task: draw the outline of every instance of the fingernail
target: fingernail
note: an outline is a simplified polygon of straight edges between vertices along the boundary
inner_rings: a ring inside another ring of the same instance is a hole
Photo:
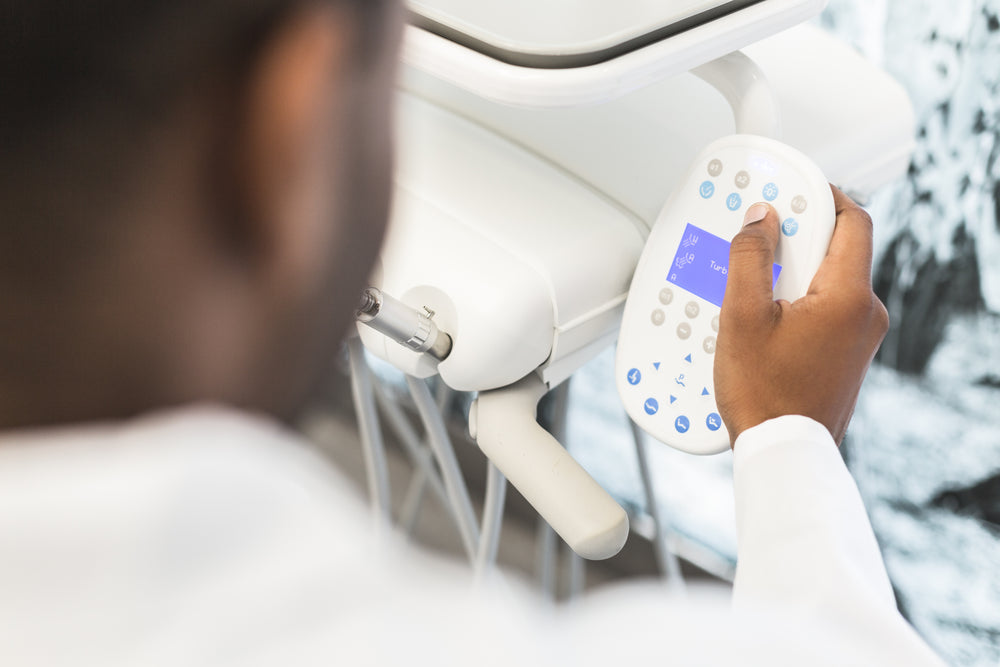
[[[744,226],[763,220],[766,216],[768,212],[768,205],[761,203],[757,203],[750,207],[745,214],[744,222]]]

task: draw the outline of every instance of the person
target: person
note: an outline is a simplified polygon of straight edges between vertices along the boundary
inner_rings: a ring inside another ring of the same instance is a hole
[[[403,10],[392,0],[181,0],[148,2],[4,0],[0,40],[4,102],[0,107],[0,312],[5,323],[0,340],[0,660],[7,665],[447,664],[649,664],[939,664],[937,658],[900,616],[859,496],[837,452],[864,374],[887,327],[886,312],[870,290],[871,224],[864,212],[836,190],[837,224],[830,251],[807,296],[795,303],[773,302],[769,277],[778,234],[774,209],[754,205],[732,246],[730,286],[722,310],[715,375],[720,410],[734,439],[740,558],[731,613],[728,601],[706,590],[675,599],[656,586],[613,587],[567,609],[553,610],[522,589],[470,591],[468,573],[409,546],[378,547],[370,537],[366,509],[340,473],[328,467],[286,426],[330,366],[383,235],[390,196],[392,86]]]

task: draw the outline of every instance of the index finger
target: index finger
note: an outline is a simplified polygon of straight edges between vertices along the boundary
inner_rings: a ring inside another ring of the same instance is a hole
[[[815,275],[810,292],[823,285],[840,283],[848,281],[854,284],[860,283],[870,287],[873,255],[873,225],[870,216],[850,198],[835,186],[831,185],[835,205],[836,217],[835,227],[826,257]]]

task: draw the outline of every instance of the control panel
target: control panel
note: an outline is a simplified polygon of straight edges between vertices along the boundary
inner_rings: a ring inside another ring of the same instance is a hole
[[[625,308],[616,357],[616,384],[629,416],[652,436],[678,449],[702,455],[727,450],[731,440],[716,405],[713,376],[721,308],[728,281],[730,241],[741,228],[747,207],[765,201],[777,210],[782,226],[773,271],[774,298],[793,301],[804,295],[827,250],[836,220],[832,192],[822,172],[804,155],[781,142],[750,135],[735,135],[715,141],[699,156],[657,219],[636,269]]]

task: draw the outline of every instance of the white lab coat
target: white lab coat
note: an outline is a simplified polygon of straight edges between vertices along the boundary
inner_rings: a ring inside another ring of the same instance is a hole
[[[467,567],[443,561],[399,541],[374,541],[370,515],[347,481],[288,432],[267,421],[217,408],[200,407],[150,416],[124,424],[5,434],[0,438],[0,665],[626,665],[930,665],[939,661],[897,613],[885,571],[858,493],[825,428],[800,416],[771,421],[742,435],[735,454],[739,547],[734,613],[722,589],[693,590],[685,597],[672,597],[654,582],[607,588],[570,607],[550,607],[523,585],[474,589]]]

